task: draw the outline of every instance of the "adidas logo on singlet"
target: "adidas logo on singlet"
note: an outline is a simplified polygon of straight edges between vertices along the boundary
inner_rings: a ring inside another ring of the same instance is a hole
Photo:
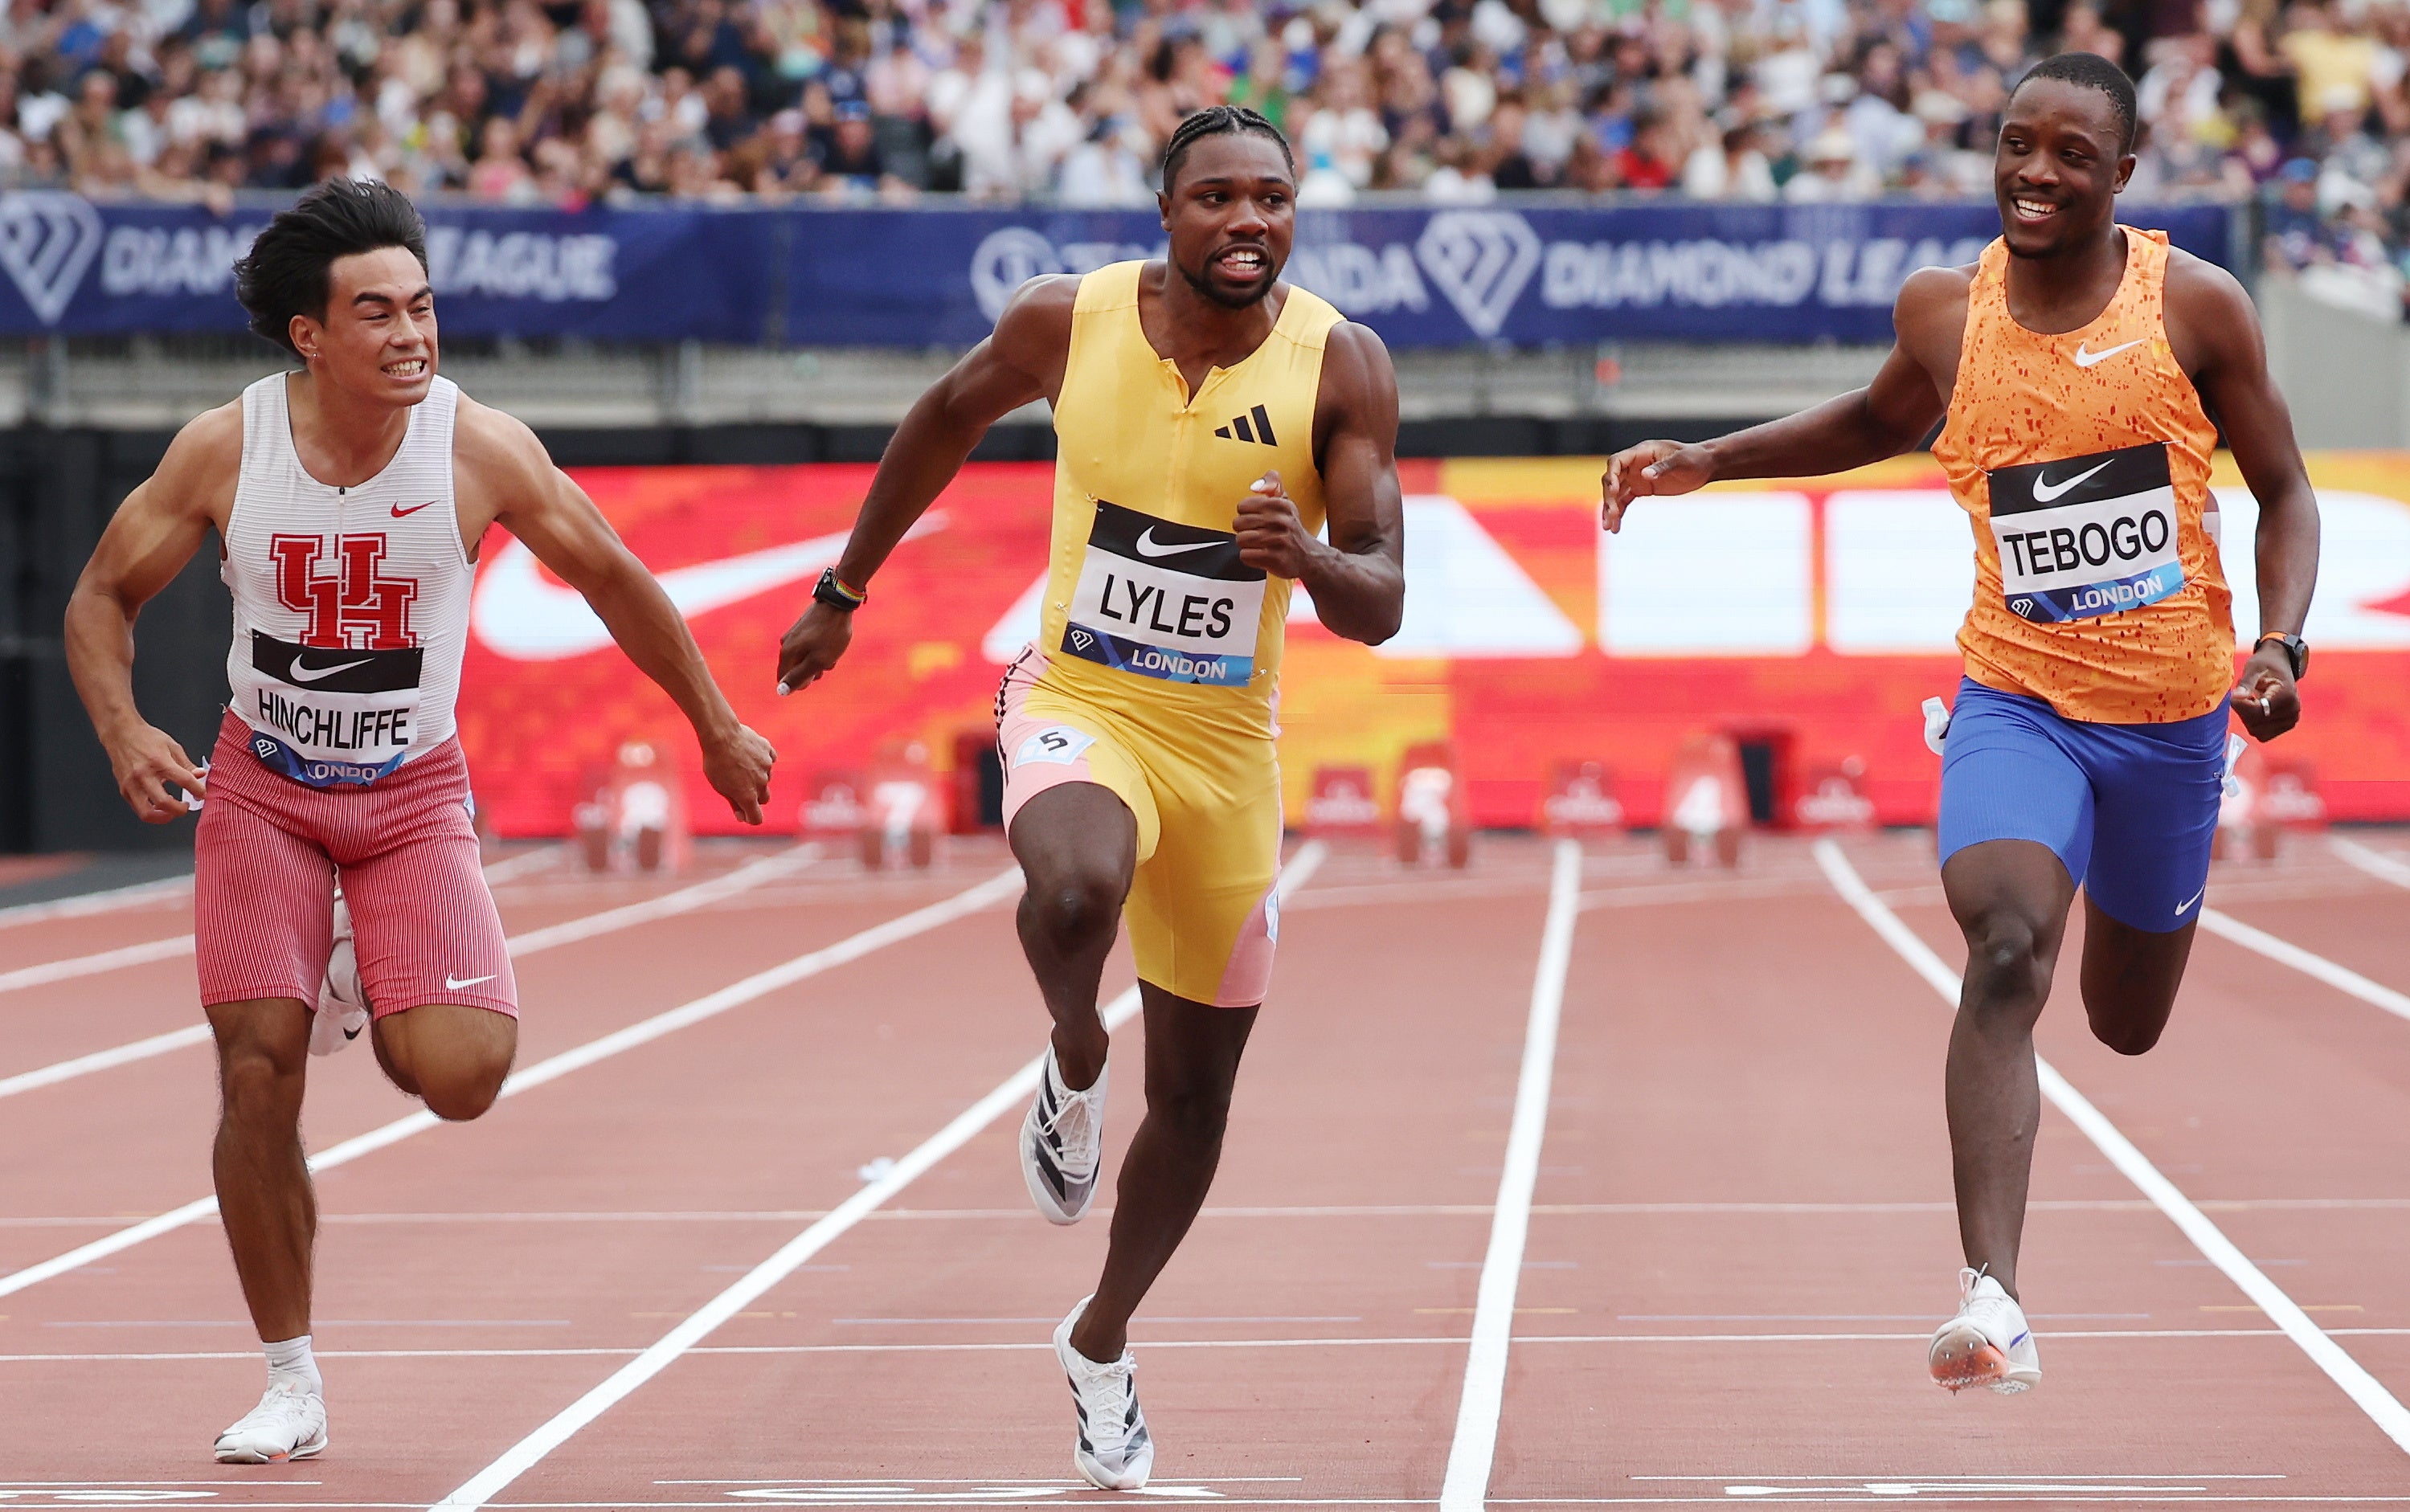
[[[1278,444],[1268,414],[1263,405],[1256,404],[1249,413],[1236,417],[1225,425],[1217,427],[1213,434],[1218,438],[1273,446]]]

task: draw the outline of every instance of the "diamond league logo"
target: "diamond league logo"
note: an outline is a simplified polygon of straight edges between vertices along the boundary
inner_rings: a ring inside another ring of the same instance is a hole
[[[1476,335],[1495,338],[1543,257],[1542,242],[1522,215],[1514,211],[1448,210],[1433,214],[1416,243],[1416,258]]]
[[[29,191],[0,195],[0,264],[43,325],[55,325],[65,313],[101,245],[105,232],[99,214],[80,195],[52,191]]]

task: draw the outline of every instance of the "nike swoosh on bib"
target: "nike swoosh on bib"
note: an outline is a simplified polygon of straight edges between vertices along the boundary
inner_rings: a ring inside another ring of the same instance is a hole
[[[2096,353],[2087,352],[2084,342],[2080,344],[2072,358],[2080,368],[2087,368],[2110,357],[2128,349],[2141,345],[2145,338],[2139,338]]]
[[[1151,526],[1133,542],[1135,548],[1142,557],[1158,558],[1209,549],[1227,543],[1224,540],[1181,544],[1166,543],[1154,540],[1154,530]]]
[[[365,659],[319,668],[305,668],[297,661],[289,668],[289,680],[298,684],[316,683],[338,673],[368,665],[369,661]]]
[[[576,590],[544,580],[533,553],[514,540],[498,552],[478,579],[472,603],[471,626],[479,641],[501,656],[524,661],[568,659],[613,645],[609,630]],[[681,615],[689,619],[815,575],[837,561],[849,533],[836,532],[801,541],[657,573],[655,577]],[[906,540],[944,527],[943,515],[934,512],[921,519],[905,536]]]
[[[2107,461],[2054,484],[2037,475],[2031,490],[2037,503],[2047,504],[2053,502],[2110,466]]]

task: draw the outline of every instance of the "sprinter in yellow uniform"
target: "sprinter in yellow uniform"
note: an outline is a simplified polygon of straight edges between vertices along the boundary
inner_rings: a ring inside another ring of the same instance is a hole
[[[1135,1394],[1126,1323],[1202,1205],[1218,1159],[1237,1065],[1270,976],[1282,825],[1273,712],[1291,587],[1303,582],[1326,628],[1370,644],[1396,633],[1404,603],[1395,377],[1381,342],[1318,297],[1277,281],[1292,243],[1296,173],[1285,139],[1260,114],[1218,106],[1186,117],[1165,151],[1161,204],[1169,257],[1026,283],[983,341],[915,405],[886,452],[844,554],[780,648],[780,693],[801,689],[837,663],[875,571],[998,418],[1040,396],[1053,404],[1058,451],[1051,564],[1040,634],[1006,673],[996,699],[1009,837],[1027,880],[1019,933],[1055,1023],[1043,1074],[1019,1144],[1026,1185],[1043,1216],[1067,1225],[1088,1211],[1100,1164],[1108,1036],[1096,1008],[1101,968],[1126,906],[1144,1003],[1148,1109],[1125,1161],[1103,1277],[1054,1333],[1078,1415],[1075,1465],[1104,1490],[1143,1486],[1154,1454]]]

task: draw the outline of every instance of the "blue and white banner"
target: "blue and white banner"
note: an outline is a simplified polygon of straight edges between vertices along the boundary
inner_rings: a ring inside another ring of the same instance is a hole
[[[1998,227],[1990,205],[1885,203],[1805,207],[1652,205],[1306,211],[1287,274],[1401,347],[1634,339],[1879,342],[1890,338],[1890,307],[1904,279],[1921,266],[1970,262]],[[914,347],[974,343],[1024,279],[1159,252],[1164,237],[1152,212],[878,209],[520,210],[430,206],[429,265],[445,327],[463,334]],[[270,213],[248,208],[223,219],[193,207],[94,204],[71,194],[39,191],[0,194],[0,335],[240,330],[230,268]],[[2220,264],[2229,256],[2227,209],[2123,207],[2130,223],[2169,229],[2176,244]]]
[[[458,334],[760,342],[774,294],[778,228],[770,214],[694,209],[563,212],[428,207],[429,270],[444,328]],[[274,212],[246,206],[223,218],[196,207],[93,203],[69,193],[35,190],[0,195],[0,335],[240,331],[247,321],[234,296],[232,266]]]

